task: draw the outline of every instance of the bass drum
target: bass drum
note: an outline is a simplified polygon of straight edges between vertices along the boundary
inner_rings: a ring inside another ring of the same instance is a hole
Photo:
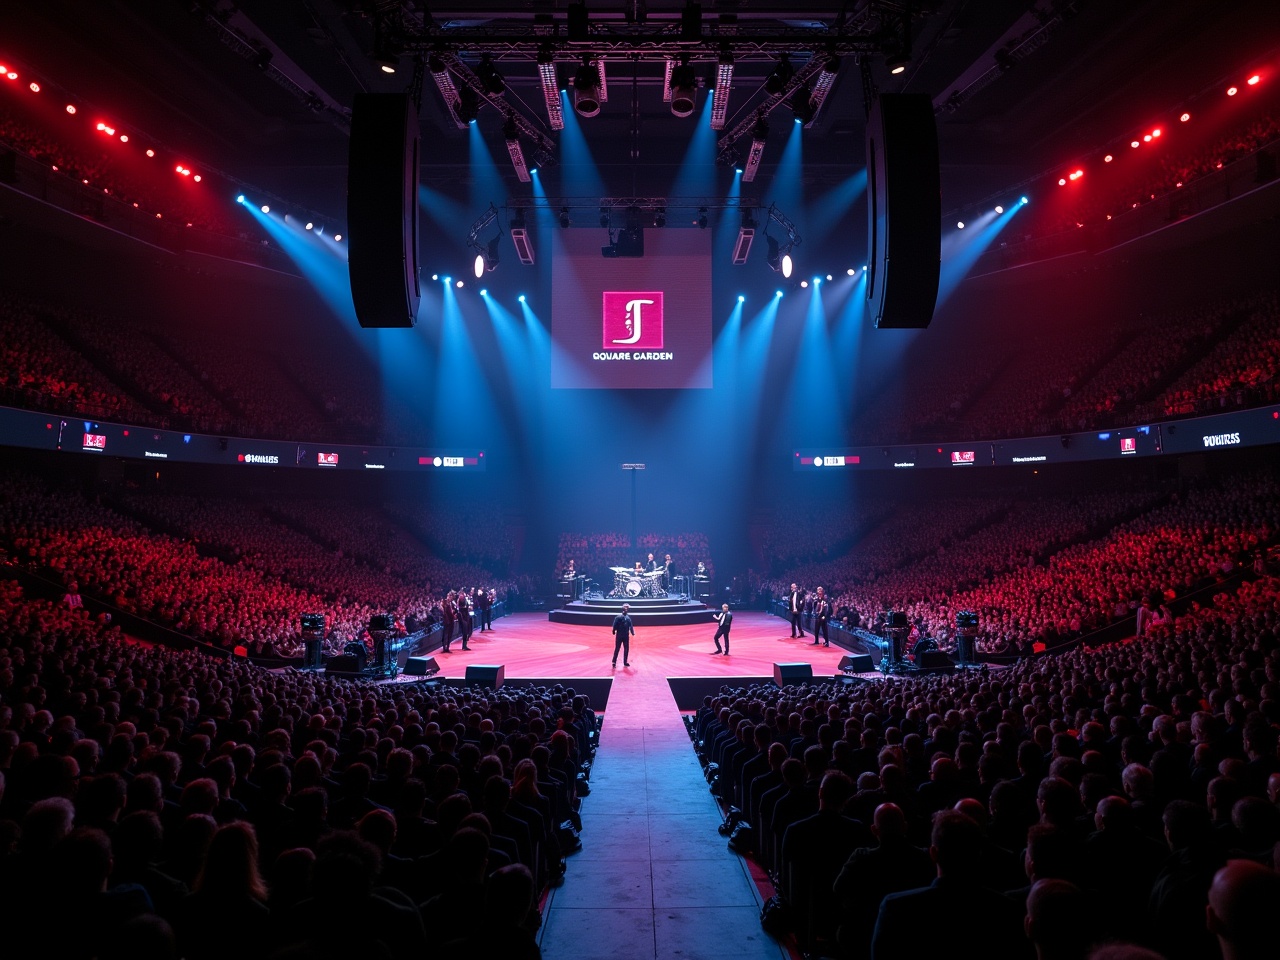
[[[625,588],[625,592],[628,597],[635,598],[639,597],[643,590],[643,584],[641,579],[633,577],[627,581]]]

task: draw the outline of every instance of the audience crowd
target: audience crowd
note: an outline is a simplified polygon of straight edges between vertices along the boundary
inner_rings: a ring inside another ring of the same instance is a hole
[[[0,580],[0,898],[40,936],[12,936],[6,948],[10,956],[157,960],[241,957],[538,958],[539,894],[565,874],[565,856],[581,847],[579,810],[599,725],[585,697],[562,687],[508,687],[496,692],[402,683],[375,686],[139,644],[78,608],[26,597],[17,585]]]
[[[1275,949],[1269,914],[1280,894],[1280,755],[1277,751],[1280,715],[1280,580],[1265,575],[1132,641],[1021,661],[1011,668],[889,679],[880,684],[727,687],[708,699],[689,724],[715,793],[728,808],[733,847],[767,870],[777,892],[761,921],[814,955],[882,959],[934,956],[1199,959],[1267,956]]]

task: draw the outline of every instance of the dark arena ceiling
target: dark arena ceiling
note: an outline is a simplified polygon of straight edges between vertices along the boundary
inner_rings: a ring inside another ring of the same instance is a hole
[[[792,117],[786,96],[770,98],[766,85],[784,51],[798,77],[815,82],[823,64],[838,65],[830,89],[805,136],[805,178],[837,177],[862,164],[866,88],[926,92],[935,100],[943,168],[944,210],[1032,175],[1141,121],[1143,113],[1167,108],[1280,45],[1280,4],[1267,0],[802,0],[792,3],[721,0],[598,0],[586,4],[587,25],[571,23],[572,4],[559,0],[436,3],[419,0],[177,0],[9,0],[0,11],[0,47],[40,75],[244,180],[320,210],[342,209],[349,109],[356,92],[404,90],[414,83],[415,61],[446,66],[460,86],[487,60],[505,81],[504,91],[479,102],[478,121],[497,142],[507,112],[532,136],[553,138],[539,80],[538,51],[554,63],[560,85],[569,84],[584,54],[603,59],[609,100],[582,128],[606,181],[640,189],[662,189],[685,151],[694,117],[676,118],[662,97],[668,62],[686,54],[697,75],[699,107],[713,84],[721,55],[732,55],[734,70],[722,141],[776,103],[775,122]],[[446,184],[466,178],[467,140],[426,69],[422,92],[423,182]],[[906,69],[893,76],[887,61],[901,57]]]

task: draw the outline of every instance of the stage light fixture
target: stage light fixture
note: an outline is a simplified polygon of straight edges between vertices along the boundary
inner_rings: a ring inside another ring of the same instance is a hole
[[[431,276],[431,280],[434,281],[438,281],[439,279],[439,275],[435,273],[434,272]]]
[[[129,143],[129,137],[125,134],[121,134],[119,138],[121,143]]]
[[[487,297],[488,293],[487,288],[482,288],[478,293],[483,297]]]
[[[18,79],[18,74],[14,71],[9,71],[6,75],[9,80],[14,80]]]
[[[34,93],[39,93],[41,89],[40,85],[36,82],[32,81],[29,85],[29,89]]]
[[[75,106],[71,104],[67,104],[65,109],[68,114],[72,115],[76,114],[77,110]]]
[[[511,219],[509,223],[509,232],[519,260],[523,265],[531,265],[535,263],[534,250],[528,232],[526,222],[522,212],[517,212]]]
[[[794,75],[794,71],[787,54],[783,53],[775,67],[765,82],[766,93],[771,96],[777,96],[784,91]]]
[[[856,272],[854,268],[848,268],[845,273],[849,276],[854,276]]]
[[[483,277],[485,270],[485,259],[483,254],[477,254],[474,259],[474,266],[473,268],[474,276],[478,279]]]
[[[1104,156],[1104,162],[1108,163],[1112,162],[1114,158],[1112,154],[1108,154]]]
[[[1233,97],[1238,93],[1238,88],[1235,86],[1231,86],[1226,90],[1227,95]]]
[[[444,276],[443,279],[443,283],[447,285],[448,284],[452,282],[452,278],[449,276]]]
[[[151,158],[155,158],[155,150],[150,148],[145,151],[147,157]]]
[[[520,182],[531,182],[530,174],[519,138],[519,129],[513,114],[510,114],[504,124],[503,133],[511,162]]]
[[[1020,196],[1020,204],[1025,205],[1029,202],[1028,198],[1025,196]]]
[[[961,230],[965,228],[965,223],[962,221],[958,221],[957,224],[957,229],[961,229]]]
[[[886,65],[889,66],[891,75],[901,75],[905,70],[909,60],[907,56],[899,54],[886,59]]]
[[[675,67],[671,73],[671,94],[670,109],[672,114],[681,118],[690,116],[694,112],[696,100],[697,75],[687,56],[682,56],[680,65]]]
[[[460,289],[464,287],[464,281],[460,279],[456,281],[455,286]]]
[[[812,122],[816,112],[812,102],[810,89],[808,84],[802,84],[795,91],[790,100],[790,105],[796,120],[803,125]]]
[[[833,278],[831,274],[829,274],[824,278],[828,281],[832,281]]]
[[[743,295],[738,295],[737,299],[738,303],[742,303],[745,302],[745,296]]]
[[[537,56],[537,60],[539,75],[550,127],[554,130],[559,130],[564,128],[563,112],[560,100],[559,90],[553,54],[550,47],[542,47]]]
[[[763,114],[760,112],[752,132],[752,140],[743,176],[743,182],[752,182],[756,177],[766,144],[769,132],[769,128]]]
[[[333,238],[335,242],[341,242],[343,236],[339,233],[335,233]]]
[[[202,181],[202,176],[198,174],[194,175],[193,180],[198,183]]]
[[[313,226],[314,226],[313,222],[308,221],[305,225],[305,230],[309,231],[313,230]]]
[[[443,60],[438,55],[434,54],[428,58],[428,69],[431,74],[446,108],[454,120],[456,126],[463,128],[467,127],[467,122],[461,118],[459,110],[460,106],[460,97],[459,92]]]
[[[517,298],[518,302],[522,303],[526,303],[526,297],[524,294],[520,294]]]
[[[1189,112],[1183,112],[1180,117],[1180,122],[1187,122],[1190,120],[1191,116]]]
[[[799,284],[801,288],[808,288],[809,284],[807,280],[802,280]]]
[[[1004,210],[1003,205],[998,205],[994,208],[994,212],[998,215],[1003,214]]]
[[[709,222],[707,207],[700,207],[698,212],[699,214],[697,224],[700,229],[707,229]]]
[[[602,101],[601,96],[599,71],[590,57],[583,57],[583,64],[577,71],[573,82],[575,111],[581,116],[588,118],[596,116],[600,111]]]
[[[1058,182],[1059,187],[1060,186],[1065,186],[1067,182],[1065,178],[1060,178]]]
[[[259,208],[263,214],[270,214],[270,208],[268,204],[264,204]]]
[[[736,264],[742,264],[747,262],[757,226],[750,208],[742,210],[739,233],[734,246],[732,262]]]
[[[496,96],[503,94],[505,90],[505,83],[504,79],[494,66],[489,55],[485,53],[474,71],[486,93]]]
[[[775,291],[775,298],[781,298],[783,295],[783,290],[779,289]]]
[[[1260,75],[1254,74],[1248,78],[1247,83],[1248,85],[1253,86],[1257,85],[1260,81]]]
[[[1157,138],[1161,136],[1161,128],[1155,128],[1152,132],[1152,137]]]
[[[558,220],[559,224],[562,229],[568,228],[570,224],[570,215],[568,207],[562,207],[559,213]]]
[[[481,104],[479,95],[469,86],[464,86],[458,91],[457,114],[458,118],[464,125],[468,125],[476,121]]]
[[[1149,134],[1143,136],[1142,140],[1147,143],[1151,142],[1152,138],[1153,137]]]
[[[1138,140],[1135,140],[1131,141],[1131,148],[1136,148],[1140,147],[1140,143]]]
[[[728,46],[723,45],[718,59],[715,86],[712,97],[712,104],[710,122],[711,129],[716,130],[723,129],[727,118],[727,110],[734,70],[734,57]]]

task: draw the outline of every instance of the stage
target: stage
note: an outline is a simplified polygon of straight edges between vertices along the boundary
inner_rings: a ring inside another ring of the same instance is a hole
[[[758,611],[737,611],[734,616],[730,656],[713,655],[715,624],[638,626],[631,643],[630,667],[611,668],[613,639],[609,626],[588,626],[548,622],[546,613],[520,613],[498,619],[491,632],[473,634],[467,653],[455,638],[449,654],[430,650],[441,670],[435,679],[450,683],[462,683],[469,664],[504,665],[507,684],[532,681],[569,683],[583,689],[606,690],[607,705],[594,692],[590,693],[595,709],[606,709],[611,726],[644,726],[681,708],[691,709],[690,697],[700,689],[716,690],[721,684],[772,681],[774,663],[811,663],[814,678],[830,678],[838,673],[838,664],[847,651],[834,644],[830,647],[814,646],[811,637],[791,639],[787,622]],[[400,676],[401,683],[416,678]],[[679,691],[680,705],[672,688]]]

